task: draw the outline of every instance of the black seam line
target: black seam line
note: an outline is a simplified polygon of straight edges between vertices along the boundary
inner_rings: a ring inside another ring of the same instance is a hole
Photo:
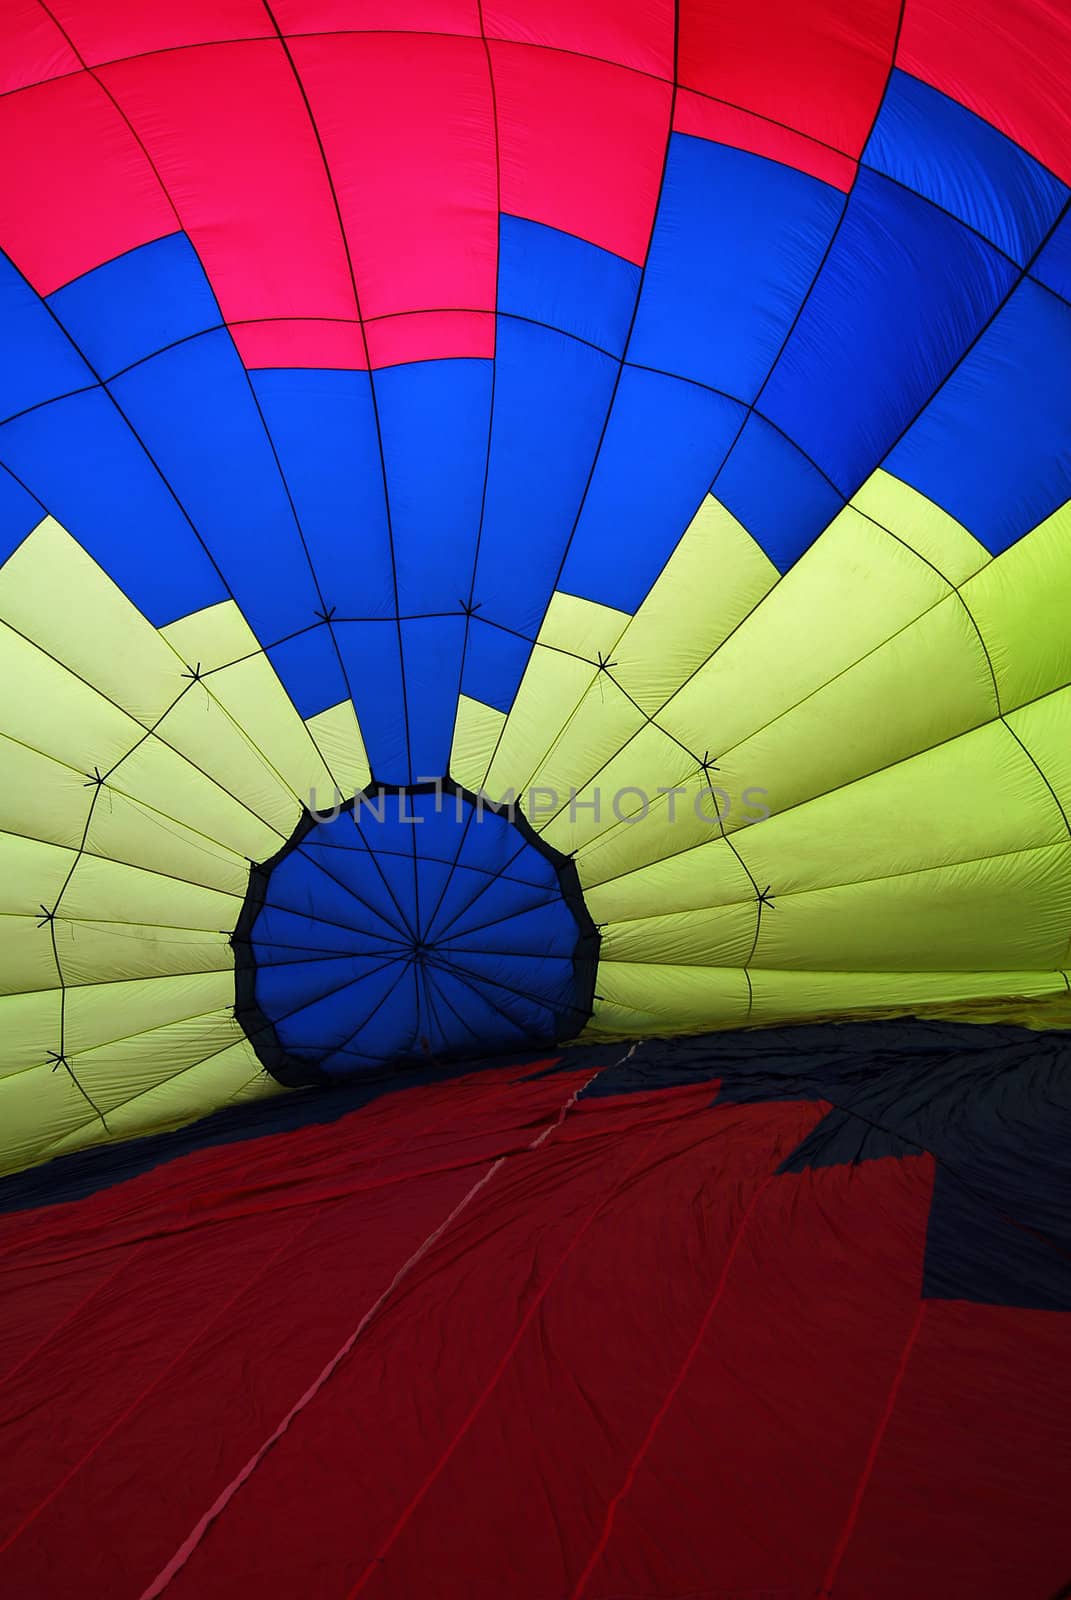
[[[429,969],[422,963],[414,963],[415,980],[417,989],[423,991],[423,1009],[419,1009],[414,1019],[413,1044],[419,1040],[423,1051],[430,1057],[432,1053],[432,1048],[437,1037],[445,1040],[446,1034],[442,1026],[433,998],[437,991]],[[419,1034],[419,1026],[425,1015],[431,1021],[424,1035]]]
[[[401,977],[411,964],[405,955],[396,955],[381,960],[366,972],[328,989],[274,1017],[268,1018],[251,1029],[245,1028],[246,1036],[252,1044],[254,1034],[269,1033],[274,1034],[278,1024],[287,1022],[327,1000],[339,995],[372,977],[377,976],[396,966],[402,967]],[[361,1030],[375,1013],[374,1009],[353,1033]],[[348,1042],[355,1034],[348,1034],[343,1042]],[[383,1002],[386,995],[377,1003],[376,1010]]]
[[[401,920],[401,928],[397,927],[383,911],[364,899],[356,890],[335,875],[318,857],[320,852],[313,854],[305,850],[304,841],[296,847],[295,853],[313,865],[359,904],[372,913],[376,920],[392,928],[404,942],[414,936],[408,918],[392,892],[380,865],[374,859],[370,850],[366,851],[389,893]],[[415,836],[415,826],[412,830]]]
[[[95,382],[49,396],[0,419],[0,428],[56,403],[99,390],[165,354],[206,336],[222,333],[232,336],[235,328],[297,322],[361,328],[361,319],[310,314],[288,316],[278,315],[220,321],[195,330],[158,347]],[[380,314],[363,320],[365,327],[403,317],[436,316],[448,314],[488,316],[496,320],[506,319],[549,331],[617,362],[621,356],[613,350],[560,325],[513,310],[497,306],[491,307],[424,307]],[[860,161],[859,167],[878,176],[935,209],[979,239],[1013,269],[1057,301],[1071,309],[1071,299],[1037,276],[994,242],[989,237],[927,195],[870,164]],[[627,368],[683,381],[746,407],[750,404],[742,397],[690,374],[628,360]],[[250,379],[257,373],[273,371],[352,372],[367,375],[370,370],[381,371],[387,368],[274,366],[248,368],[238,355],[239,363]],[[835,487],[834,482],[794,438],[755,405],[755,414],[783,435]],[[85,277],[135,252],[129,251],[108,259],[79,276]],[[181,236],[194,248],[188,234],[181,228],[177,234],[162,235],[158,240],[146,241],[146,245]],[[498,217],[526,221],[539,226],[550,226],[516,214],[500,212]],[[429,359],[467,359],[463,357],[436,357],[391,364],[406,365]],[[52,297],[40,295],[28,285],[41,303]],[[66,337],[75,343],[64,323],[60,322]],[[52,294],[62,293],[71,284],[66,284]],[[564,234],[583,243],[579,235]]]
[[[204,684],[204,673],[199,680],[190,679],[150,728],[140,722],[124,707],[103,690],[8,621],[0,619],[0,626],[5,627],[118,712],[140,732],[137,741],[108,770],[105,779],[116,771],[128,757],[150,738],[154,738],[166,749],[172,752],[186,765],[204,777],[214,790],[225,795],[268,831],[279,838],[283,837],[277,827],[200,766],[188,755],[165,739],[158,730],[167,716],[196,683],[200,682],[223,715],[234,725],[234,718]],[[280,786],[300,807],[300,803],[280,777]],[[248,740],[250,748],[260,755],[255,745]]]
[[[320,947],[292,945],[279,941],[258,941],[252,938],[231,936],[232,945],[242,944],[248,947],[258,943],[269,953],[285,950],[302,950],[307,953],[284,959],[264,959],[258,965],[258,971],[269,972],[281,968],[318,965],[341,960],[367,960],[381,957],[400,958],[405,954],[405,946],[396,953],[388,949],[380,949],[332,950],[325,946]],[[372,942],[378,945],[383,942],[377,939]]]
[[[80,1081],[67,1055],[66,1024],[66,982],[56,934],[56,916],[82,856],[102,786],[97,783],[92,790],[80,843],[51,908],[45,908],[52,953],[59,986],[59,1027],[58,1050],[54,1052],[53,1068],[62,1065],[77,1089],[99,1119],[106,1132],[110,1132],[105,1116]]]
[[[889,771],[949,744],[1000,723],[1008,726],[1004,715],[1013,715],[1067,689],[1071,684],[1064,684],[1048,690],[1042,694],[1013,708],[1006,714],[999,712],[992,717],[963,729],[920,750],[912,751],[868,772],[860,774],[847,783],[839,784],[809,796],[778,812],[777,817],[786,816],[799,809],[837,793],[842,789]],[[658,859],[668,861],[691,850],[704,848],[719,841],[713,837],[687,846]],[[642,870],[653,863],[647,862],[638,867],[633,867],[588,887],[599,888],[628,876],[634,871]],[[605,830],[579,849],[577,853],[578,867],[589,845],[607,837],[619,823]],[[733,837],[746,823],[728,833],[723,830],[724,841],[730,844]],[[1032,756],[1033,765],[1037,765]],[[1009,726],[1008,731],[1014,733]]]
[[[47,299],[37,295],[37,299],[62,335],[67,339],[129,430],[132,437],[157,475],[218,577],[222,586],[237,606],[237,600],[223,573],[182,502],[165,474],[93,363],[59,318]],[[110,92],[89,68],[84,68],[88,75],[98,84],[141,149],[150,169],[157,178],[164,196],[181,228],[181,221],[167,192],[137,133]],[[64,36],[73,52],[82,58],[42,0],[42,8]],[[22,277],[28,288],[36,295],[28,281]]]
[[[362,900],[320,865],[319,870],[333,883],[344,890],[352,899],[366,911],[371,912],[376,921],[393,930],[393,934],[376,934],[352,922],[343,922],[318,912],[311,917],[307,909],[293,907],[267,897],[267,890],[262,906],[308,921],[312,921],[353,934],[367,933],[369,937],[380,938],[389,943],[396,943],[403,948],[408,948],[414,936],[406,923],[400,928],[396,927],[379,909]],[[247,897],[238,897],[245,901]]]
[[[438,945],[442,942],[452,927],[469,913],[478,900],[492,887],[496,879],[492,878],[487,882],[479,885],[476,891],[453,915],[442,927],[436,930],[433,925],[429,927],[429,938]],[[507,870],[530,843],[522,836],[521,841],[514,853],[506,863],[503,872]],[[516,910],[511,911],[480,926],[492,926],[499,922],[509,922],[522,913]],[[539,909],[558,902],[553,890],[547,889],[545,893],[546,897],[538,906],[525,908],[528,910]]]
[[[859,170],[858,166],[850,185],[844,196],[843,205],[809,285],[799,302],[791,322],[762,382],[744,416],[737,432],[731,441],[712,479],[709,492],[713,493],[715,487],[743,434],[748,422],[788,347],[793,335],[823,273],[848,212],[851,199],[858,182]],[[881,93],[878,97],[870,127],[861,149],[865,149],[877,125],[892,79],[907,0],[899,0],[899,9],[888,69]]]
[[[428,980],[434,987],[439,1000],[474,1041],[477,1047],[482,1043],[478,1032],[455,1007],[436,980],[434,972],[428,972]],[[447,1039],[446,1030],[440,1027],[440,1032],[445,1046]]]
[[[376,870],[385,889],[397,912],[406,936],[411,941],[418,940],[419,934],[410,927],[410,921],[393,888],[374,849],[369,843],[365,835],[359,815],[361,808],[355,795],[351,814],[364,848]],[[368,796],[369,788],[374,787],[370,785],[362,793],[361,798]],[[412,830],[415,836],[415,824]]]
[[[916,615],[912,617],[835,672],[798,699],[780,710],[764,722],[750,729],[743,739],[730,746],[722,748],[719,753],[724,761],[744,744],[757,737],[763,732],[772,727],[867,661],[895,640],[906,634],[922,620],[933,613],[938,607],[951,601],[956,592],[955,586],[931,563],[922,556],[917,558],[931,568],[935,575],[948,585],[948,592],[938,598]],[[688,679],[652,712],[647,712],[633,697],[612,672],[604,674],[636,709],[643,720],[642,725],[631,733],[618,750],[585,779],[584,789],[588,788],[647,727],[651,727],[673,743],[698,764],[700,770],[705,770],[705,765],[691,748],[682,741],[679,735],[667,728],[658,720],[665,710],[672,705],[673,700],[690,679]],[[868,515],[867,520],[901,544],[912,554],[919,555],[915,551],[896,535]],[[588,839],[582,849],[607,835],[618,824],[612,823],[606,828],[602,828]],[[548,821],[552,821],[563,813],[564,805]],[[720,644],[705,660],[710,660],[721,646]],[[994,702],[999,713],[999,702],[995,695]],[[725,636],[727,640],[735,629]],[[626,629],[622,639],[628,634]],[[578,789],[578,795],[583,791]],[[590,686],[586,692],[590,692]]]
[[[1068,853],[1071,848],[1071,840],[1057,840],[971,857],[907,868],[901,871],[876,874],[870,877],[813,885],[803,888],[778,890],[776,900],[783,901],[792,898],[858,888],[977,865],[990,861],[1010,861],[1023,857],[1057,851]],[[753,903],[750,897],[742,900],[726,900],[713,905],[697,907],[678,912],[660,912],[608,925],[615,928],[658,920],[663,917],[693,917],[702,912],[717,912],[745,907]],[[774,971],[899,971],[887,968],[788,968],[762,969]],[[691,962],[638,961],[632,957],[627,964],[700,966],[707,964],[701,961]],[[938,970],[974,973],[981,970],[975,967],[963,968],[938,968]],[[1023,968],[1022,971],[1061,970],[1054,966],[1050,968]],[[997,969],[980,969],[1003,971],[1004,967]]]
[[[76,54],[91,78],[102,90],[137,144],[149,167],[179,227],[197,258],[217,311],[222,318],[222,310],[215,295],[215,291],[186,229],[178,208],[155,162],[150,155],[137,129],[136,129],[110,88],[102,82],[94,69],[87,68],[83,57],[64,30],[60,28],[68,44]],[[242,371],[259,418],[281,482],[294,522],[296,531],[307,563],[314,587],[322,609],[326,610],[326,603],[299,518],[287,480],[283,471],[276,447],[246,365],[239,357],[238,363]],[[335,646],[343,685],[348,696],[352,699],[352,694],[342,659],[332,634],[332,642]],[[202,541],[207,555],[215,567],[220,570],[210,552],[206,541]],[[42,0],[42,6],[55,24],[59,26],[52,14]],[[71,336],[56,317],[56,324],[70,337]],[[231,347],[237,357],[237,351],[231,336]],[[95,369],[90,364],[90,370],[99,377]],[[72,338],[72,347],[79,349],[76,343]],[[120,409],[120,415],[131,424]],[[187,519],[193,528],[192,520],[187,514]]]
[[[496,869],[480,866],[470,862],[462,862],[457,865],[457,871],[492,877],[527,888],[540,889],[546,886],[539,880],[523,878],[515,874],[507,874]],[[315,849],[329,852],[341,851],[364,856],[374,852],[363,843],[357,846],[336,845],[326,840],[315,840]],[[408,852],[376,845],[374,853],[382,857],[408,860]],[[421,861],[437,865],[452,867],[453,861],[432,854],[421,853]]]
[[[1012,283],[1003,297],[999,300],[989,317],[982,324],[971,341],[963,350],[950,369],[944,375],[930,394],[919,407],[913,417],[909,419],[900,432],[887,448],[882,456],[870,469],[859,485],[853,490],[850,496],[845,497],[836,485],[832,485],[844,501],[845,505],[853,506],[853,509],[860,510],[854,506],[854,497],[877,470],[881,469],[897,446],[926,411],[934,402],[946,384],[960,367],[983,337],[987,331],[995,322],[1002,311],[1027,275],[1029,267],[1040,255],[1062,221],[1071,206],[1071,196],[1070,196],[1051,225],[1048,231],[1039,242],[1033,254],[1023,268],[1019,269],[1019,278]],[[742,617],[738,621],[725,637],[715,647],[688,675],[651,717],[651,721],[661,714],[677,695],[705,668],[718,652],[749,618],[765,601],[787,574],[781,573],[773,585],[765,592],[751,609]],[[888,528],[869,513],[860,511],[861,515],[865,516],[874,526],[880,528],[927,565],[935,572],[940,572],[926,557],[922,556],[910,545],[892,530]],[[961,594],[960,598],[979,637],[990,668],[994,683],[994,689],[996,689],[996,676],[989,655],[988,648],[974,617]],[[707,493],[712,494],[717,480],[716,476],[714,481],[700,503],[689,522],[688,527],[707,497]],[[954,593],[959,594],[959,586],[952,583],[943,573],[939,573]],[[826,255],[828,256],[829,250],[836,235],[837,229],[835,229],[830,241],[830,245],[827,249]],[[728,452],[723,460],[722,467],[728,459]],[[812,290],[817,279],[818,273],[812,282]],[[822,264],[820,264],[818,271],[820,274]],[[800,311],[807,298],[801,304]],[[663,565],[663,572],[668,562]],[[847,208],[847,200],[846,199],[845,212]],[[789,438],[784,433],[782,437]],[[738,432],[737,439],[741,436]],[[794,445],[795,441],[789,440]],[[827,477],[823,471],[823,477]],[[842,213],[841,222],[844,214]],[[786,345],[788,336],[786,336]],[[764,420],[769,421],[766,417]]]
[[[436,972],[472,987],[487,1002],[492,1003],[478,986],[488,985],[522,1003],[531,1005],[557,1019],[561,1016],[561,1010],[551,998],[509,985],[490,978],[463,963],[453,963],[436,955],[426,962]],[[566,1002],[564,1009],[566,1013],[587,1014],[585,1008],[573,1002]],[[544,1032],[537,1036],[542,1040],[547,1039]]]
[[[527,904],[481,923],[466,925],[459,929],[456,935],[449,938],[445,933],[439,934],[431,941],[438,950],[448,943],[453,948],[452,937],[466,937],[493,927],[501,926],[525,917],[534,912],[541,911],[561,905],[560,894],[556,886],[554,891],[548,889],[544,891],[542,897],[531,904]],[[454,921],[447,926],[454,926]]]
[[[493,439],[497,382],[498,330],[497,309],[500,297],[501,277],[501,224],[502,208],[501,153],[496,85],[492,57],[483,14],[483,0],[477,0],[477,12],[481,39],[487,68],[494,140],[496,188],[495,265],[493,344],[491,363],[487,440],[478,525],[473,551],[465,618],[464,634],[454,702],[454,715],[447,750],[452,751],[456,735],[470,634],[471,615],[474,604],[477,573],[485,521]]]
[[[281,32],[269,0],[262,0],[263,7],[285,56],[304,106],[321,159],[335,214],[350,280],[356,314],[359,322],[369,380],[369,391],[376,433],[383,487],[385,518],[391,566],[395,617],[400,611],[397,563],[389,487],[380,413],[368,342],[367,330],[363,321],[355,268],[337,190],[327,157],[326,150],[309,96],[287,40]],[[396,622],[403,718],[409,774],[412,779],[412,755],[402,629],[400,622]]]
[[[744,114],[757,120],[790,133],[807,143],[836,155],[857,165],[870,136],[860,144],[860,153],[856,155],[833,143],[758,110],[727,99],[676,79],[676,63],[673,78],[621,61],[538,41],[496,35],[492,42],[497,45],[512,45],[597,63],[658,83],[676,87],[707,101]],[[225,39],[206,39],[144,51],[95,63],[93,69],[83,64],[81,71],[94,72],[116,66],[197,49],[222,48],[233,45],[273,43],[270,34]],[[298,31],[287,33],[284,40],[376,36],[441,38],[475,42],[481,35],[452,33],[440,30],[418,29],[330,29],[318,31]],[[1002,133],[996,126],[923,79],[899,66],[898,71],[971,114],[997,132]],[[1,99],[78,76],[78,72],[66,72],[1,92]],[[1064,181],[1036,156],[1007,135],[1002,135],[1019,148],[1045,172],[1059,182]],[[72,43],[71,51],[83,59]],[[721,140],[706,140],[713,143],[725,143]],[[778,162],[784,166],[792,163]]]
[[[431,962],[437,969],[471,991],[483,1005],[488,1006],[506,1021],[512,1029],[541,1044],[546,1036],[536,1029],[534,1025],[520,1020],[507,1010],[485,991],[484,986],[492,986],[527,1005],[534,1003],[532,997],[477,975],[448,968],[437,962]],[[554,1017],[553,1008],[542,1001],[536,1001],[538,1008]]]
[[[555,576],[536,632],[540,632],[560,583],[575,533],[579,526],[599,461],[603,444],[608,430],[638,314],[665,184],[673,135],[673,124],[678,90],[676,81],[679,46],[680,18],[680,0],[674,0],[674,29],[673,58],[674,78],[668,110],[666,135],[659,182],[652,209],[647,244],[637,281],[632,311],[600,433],[570,532],[566,538]],[[501,744],[506,725],[504,721],[487,763],[484,776],[491,770]]]
[[[435,920],[441,910],[444,894],[441,894],[432,919],[429,923],[428,938],[437,944],[441,942],[450,928],[462,917],[466,915],[471,908],[493,885],[497,878],[493,877],[486,882],[477,885],[475,891],[441,928],[436,929]],[[503,874],[505,874],[522,853],[527,842],[522,836],[520,844],[504,865]],[[471,816],[467,819],[466,831],[472,820]]]
[[[378,1059],[372,1054],[351,1049],[352,1042],[368,1027],[374,1017],[394,994],[404,980],[412,965],[411,959],[397,962],[401,969],[370,1012],[366,1013],[357,1025],[341,1042],[326,1052],[322,1052],[322,1059],[328,1059],[335,1054],[353,1054],[363,1059],[373,1060]],[[274,1034],[274,1022],[271,1028]],[[314,1046],[321,1050],[323,1046]]]

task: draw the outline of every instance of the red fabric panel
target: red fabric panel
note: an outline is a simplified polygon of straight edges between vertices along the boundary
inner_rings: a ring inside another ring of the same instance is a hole
[[[896,65],[929,83],[985,118],[1038,158],[1066,182],[1071,182],[1071,116],[1068,87],[1071,82],[1071,9],[1065,4],[1026,0],[912,0],[906,8]]]
[[[736,1258],[683,1381],[641,1456],[631,1464],[631,1482],[616,1508],[603,1554],[576,1595],[702,1592],[714,1571],[725,1591],[815,1594],[820,1587],[919,1309],[933,1163],[922,1157],[772,1177],[743,1229]]]
[[[331,171],[354,264],[362,315],[367,319],[394,312],[455,307],[468,310],[494,309],[497,253],[497,194],[493,107],[486,53],[482,41],[396,35],[296,39],[293,56],[307,91]]]
[[[874,120],[889,72],[901,0],[811,0],[804,6],[796,0],[767,0],[760,6],[735,0],[681,0],[678,70],[681,84],[776,121],[857,158]]]
[[[366,369],[367,363],[364,342],[359,322],[277,319],[261,322],[231,323],[230,330],[239,354],[248,369],[291,367],[309,368]]]
[[[649,241],[666,148],[672,91],[667,84],[626,70],[566,53],[492,42],[491,53],[496,89],[502,172],[501,211],[564,230],[638,263],[643,261]]]
[[[672,0],[585,0],[581,6],[573,0],[487,0],[482,10],[487,37],[546,46],[603,59],[673,80],[674,10]]]
[[[598,1200],[587,1224],[540,1283],[543,1294],[490,1378],[472,1422],[397,1534],[362,1586],[351,1588],[350,1599],[385,1600],[420,1592],[420,1573],[438,1573],[436,1600],[497,1600],[503,1593],[538,1600],[571,1594],[601,1533],[606,1509],[683,1361],[732,1251],[742,1217],[771,1170],[804,1137],[822,1111],[800,1103],[709,1109],[709,1085],[585,1108],[561,1130],[562,1168],[597,1154]],[[672,1550],[665,1550],[655,1593],[675,1593]],[[623,1585],[621,1593],[652,1593],[646,1583]],[[592,1593],[618,1593],[595,1585]]]
[[[6,0],[0,10],[0,94],[80,70],[81,64],[58,28],[37,0]]]
[[[145,142],[204,266],[228,323],[268,317],[334,317],[353,320],[355,305],[336,213],[312,125],[281,43],[266,41],[179,50],[101,69],[100,74]]]
[[[79,73],[0,99],[0,148],[10,155],[0,162],[0,233],[6,251],[40,294],[47,294],[90,269],[134,247],[177,230],[176,218],[137,142],[100,86],[87,74]]]
[[[480,37],[479,0],[279,0],[272,8],[280,28],[287,35],[337,30],[419,32]]]
[[[205,43],[274,36],[274,30],[262,0],[158,0],[154,4],[142,0],[48,0],[49,8],[89,67],[148,52]]]
[[[928,1301],[923,1324],[854,1529],[836,1578],[835,1600],[944,1600],[959,1593],[983,1600],[1054,1596],[1071,1575],[1067,1522],[1071,1496],[1071,1434],[1067,1428],[1071,1318],[1057,1313]]]
[[[856,172],[856,162],[815,141],[762,118],[687,90],[680,90],[675,101],[674,127],[676,131],[724,144],[760,155],[805,172],[845,192],[850,188]]]
[[[17,1468],[15,1484],[4,1471],[0,1532],[0,1590],[47,1600],[72,1592],[117,1597],[141,1593],[217,1492],[240,1467],[404,1261],[498,1155],[523,1149],[587,1076],[566,1075],[517,1086],[515,1069],[383,1100],[358,1115],[360,1145],[351,1145],[341,1124],[193,1155],[74,1207],[4,1221],[0,1249],[21,1224],[23,1247],[6,1257],[6,1277],[106,1248],[110,1268],[117,1245],[125,1251],[126,1269],[69,1321],[54,1296],[57,1332],[0,1399],[0,1460]]]
[[[377,368],[413,361],[452,357],[493,357],[495,347],[495,318],[492,312],[429,311],[389,317],[366,324],[370,363]]]

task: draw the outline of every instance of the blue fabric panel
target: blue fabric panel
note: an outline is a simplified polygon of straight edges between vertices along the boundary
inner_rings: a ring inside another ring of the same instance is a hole
[[[399,365],[375,373],[375,388],[381,426],[397,571],[399,609],[402,615],[457,610],[470,592],[487,458],[492,364],[484,359],[449,359]]]
[[[557,333],[508,318],[499,318],[492,448],[475,594],[485,617],[534,639],[553,590],[596,453],[619,369],[617,362]]]
[[[335,606],[339,617],[388,617],[395,613],[394,586],[381,459],[369,378],[366,372],[324,370],[259,370],[250,377],[279,459],[327,606]]]
[[[339,663],[339,657],[327,626],[319,625],[310,628],[267,649],[268,658],[301,717],[306,719],[351,697]]]
[[[0,457],[157,627],[228,597],[226,588],[146,453],[104,390],[98,388],[55,402],[0,427]]]
[[[524,673],[532,648],[530,641],[500,627],[488,625],[476,614],[471,620],[465,656],[462,691],[465,695],[483,702],[504,713],[508,713]]]
[[[782,573],[789,568],[841,510],[844,502],[839,494],[804,455],[762,417],[752,414],[717,478],[714,491],[718,499],[734,514]]]
[[[0,467],[0,565],[16,549],[28,533],[41,521],[45,514],[44,508],[15,480],[7,470]]]
[[[375,780],[384,783],[405,783],[410,781],[405,699],[397,622],[383,621],[335,624],[333,629],[351,687],[369,762]]]
[[[1071,406],[1068,387],[1071,370],[1071,307],[1029,280],[1023,282],[964,362],[889,458],[887,469],[942,505],[995,555],[1046,518],[1071,495]]]
[[[745,401],[753,400],[774,361],[816,271],[846,202],[840,192],[805,174],[762,157],[686,135],[674,134],[635,327],[628,351],[628,360],[696,379]]]
[[[636,265],[572,235],[529,220],[505,215],[501,216],[498,291],[498,312],[536,320],[580,338],[618,356],[623,352],[642,274]]]
[[[862,169],[825,266],[762,396],[761,410],[808,454],[848,497],[867,478],[916,413],[938,387],[1015,281],[1015,269],[983,240],[933,206],[881,176]]]
[[[176,233],[137,248],[93,270],[52,294],[47,302],[99,375],[105,378],[179,340],[220,325],[223,318],[192,245],[184,233]]]
[[[8,259],[0,253],[0,420],[9,418],[30,407],[93,385],[96,379],[41,300]]]
[[[203,334],[137,366],[115,380],[109,387],[152,455],[225,576],[244,615],[261,641],[269,643],[314,621],[320,603],[292,510],[246,375],[227,331]]]
[[[1066,300],[1071,302],[1071,213],[1065,215],[1040,253],[1032,274]]]
[[[632,613],[639,606],[693,517],[739,426],[743,408],[736,402],[684,380],[625,367],[589,491],[559,584],[563,590]]]
[[[896,69],[892,74],[873,133],[863,153],[863,162],[928,198],[982,234],[1021,265],[1025,264],[1055,219],[1067,197],[1068,189],[1013,141],[964,106],[908,74]]]
[[[401,625],[408,705],[411,777],[413,782],[447,775],[457,707],[465,632],[465,617],[455,616],[404,621]]]

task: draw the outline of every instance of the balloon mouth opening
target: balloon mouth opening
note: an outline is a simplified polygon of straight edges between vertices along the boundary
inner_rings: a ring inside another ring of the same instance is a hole
[[[495,803],[446,778],[398,787],[376,782],[326,811],[305,807],[292,835],[272,858],[251,864],[246,896],[231,939],[235,961],[235,1016],[266,1072],[288,1087],[332,1084],[368,1074],[543,1049],[577,1036],[593,1012],[600,934],[585,905],[575,862],[537,835],[519,804]]]

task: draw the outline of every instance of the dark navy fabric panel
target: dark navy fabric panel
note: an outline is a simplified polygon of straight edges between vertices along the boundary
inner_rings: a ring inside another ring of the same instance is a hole
[[[752,413],[717,478],[714,493],[748,531],[782,573],[787,570],[814,541],[844,506],[843,498],[802,453],[762,417]]]
[[[536,320],[596,345],[617,356],[623,352],[640,282],[640,270],[636,265],[583,240],[553,228],[521,218],[505,215],[501,216],[498,288],[498,312]]]
[[[42,301],[9,260],[0,253],[0,421],[44,402],[93,385],[96,379]]]
[[[339,661],[339,657],[327,627],[321,625],[312,627],[267,649],[268,658],[301,717],[307,719],[350,697]]]
[[[226,588],[155,467],[108,396],[99,388],[49,404],[0,427],[0,462],[5,462],[157,627],[228,597]]]
[[[922,199],[875,173],[861,170],[844,218],[823,270],[761,399],[761,410],[808,454],[848,497],[870,474],[907,424],[939,386],[1016,280],[1015,268],[975,234]]]
[[[191,243],[181,231],[139,247],[91,271],[49,296],[49,305],[100,376],[105,378],[177,341],[220,325],[222,320],[216,300]]]
[[[873,133],[863,153],[863,162],[933,201],[982,234],[1021,265],[1025,264],[1055,219],[1068,196],[1068,188],[1005,135],[965,107],[907,73],[893,71]]]
[[[1048,516],[1071,496],[1071,307],[1029,280],[1023,282],[970,354],[887,461],[887,469],[941,505],[968,528],[992,554],[997,554]]]
[[[488,360],[448,359],[399,365],[375,373],[375,388],[382,434],[401,614],[455,611],[467,600],[471,584],[487,457],[492,366]]]
[[[687,527],[717,471],[740,424],[743,408],[736,402],[685,380],[625,367],[589,490],[559,586],[569,592],[632,614],[640,605]]]
[[[462,691],[466,696],[479,700],[508,715],[528,662],[532,647],[529,640],[503,628],[486,623],[477,615],[471,619],[465,655]]]
[[[756,155],[681,134],[674,133],[635,326],[628,350],[628,360],[696,379],[745,401],[753,400],[774,361],[814,275],[845,204],[841,193],[803,173]]]
[[[11,475],[6,469],[0,467],[0,563],[4,562],[46,514],[44,509]]]
[[[492,446],[485,509],[474,596],[486,618],[535,638],[560,569],[598,447],[619,366],[614,360],[557,333],[506,317],[499,319]]]
[[[1071,213],[1064,216],[1041,251],[1031,273],[1052,290],[1071,303]]]
[[[341,617],[388,617],[395,613],[394,585],[381,458],[369,377],[364,371],[260,370],[250,376],[281,465],[327,606],[333,606]]]
[[[320,603],[298,527],[245,371],[239,361],[228,332],[211,332],[175,347],[129,370],[109,386],[161,469],[226,578],[241,609],[260,640],[273,640],[314,622]]]

